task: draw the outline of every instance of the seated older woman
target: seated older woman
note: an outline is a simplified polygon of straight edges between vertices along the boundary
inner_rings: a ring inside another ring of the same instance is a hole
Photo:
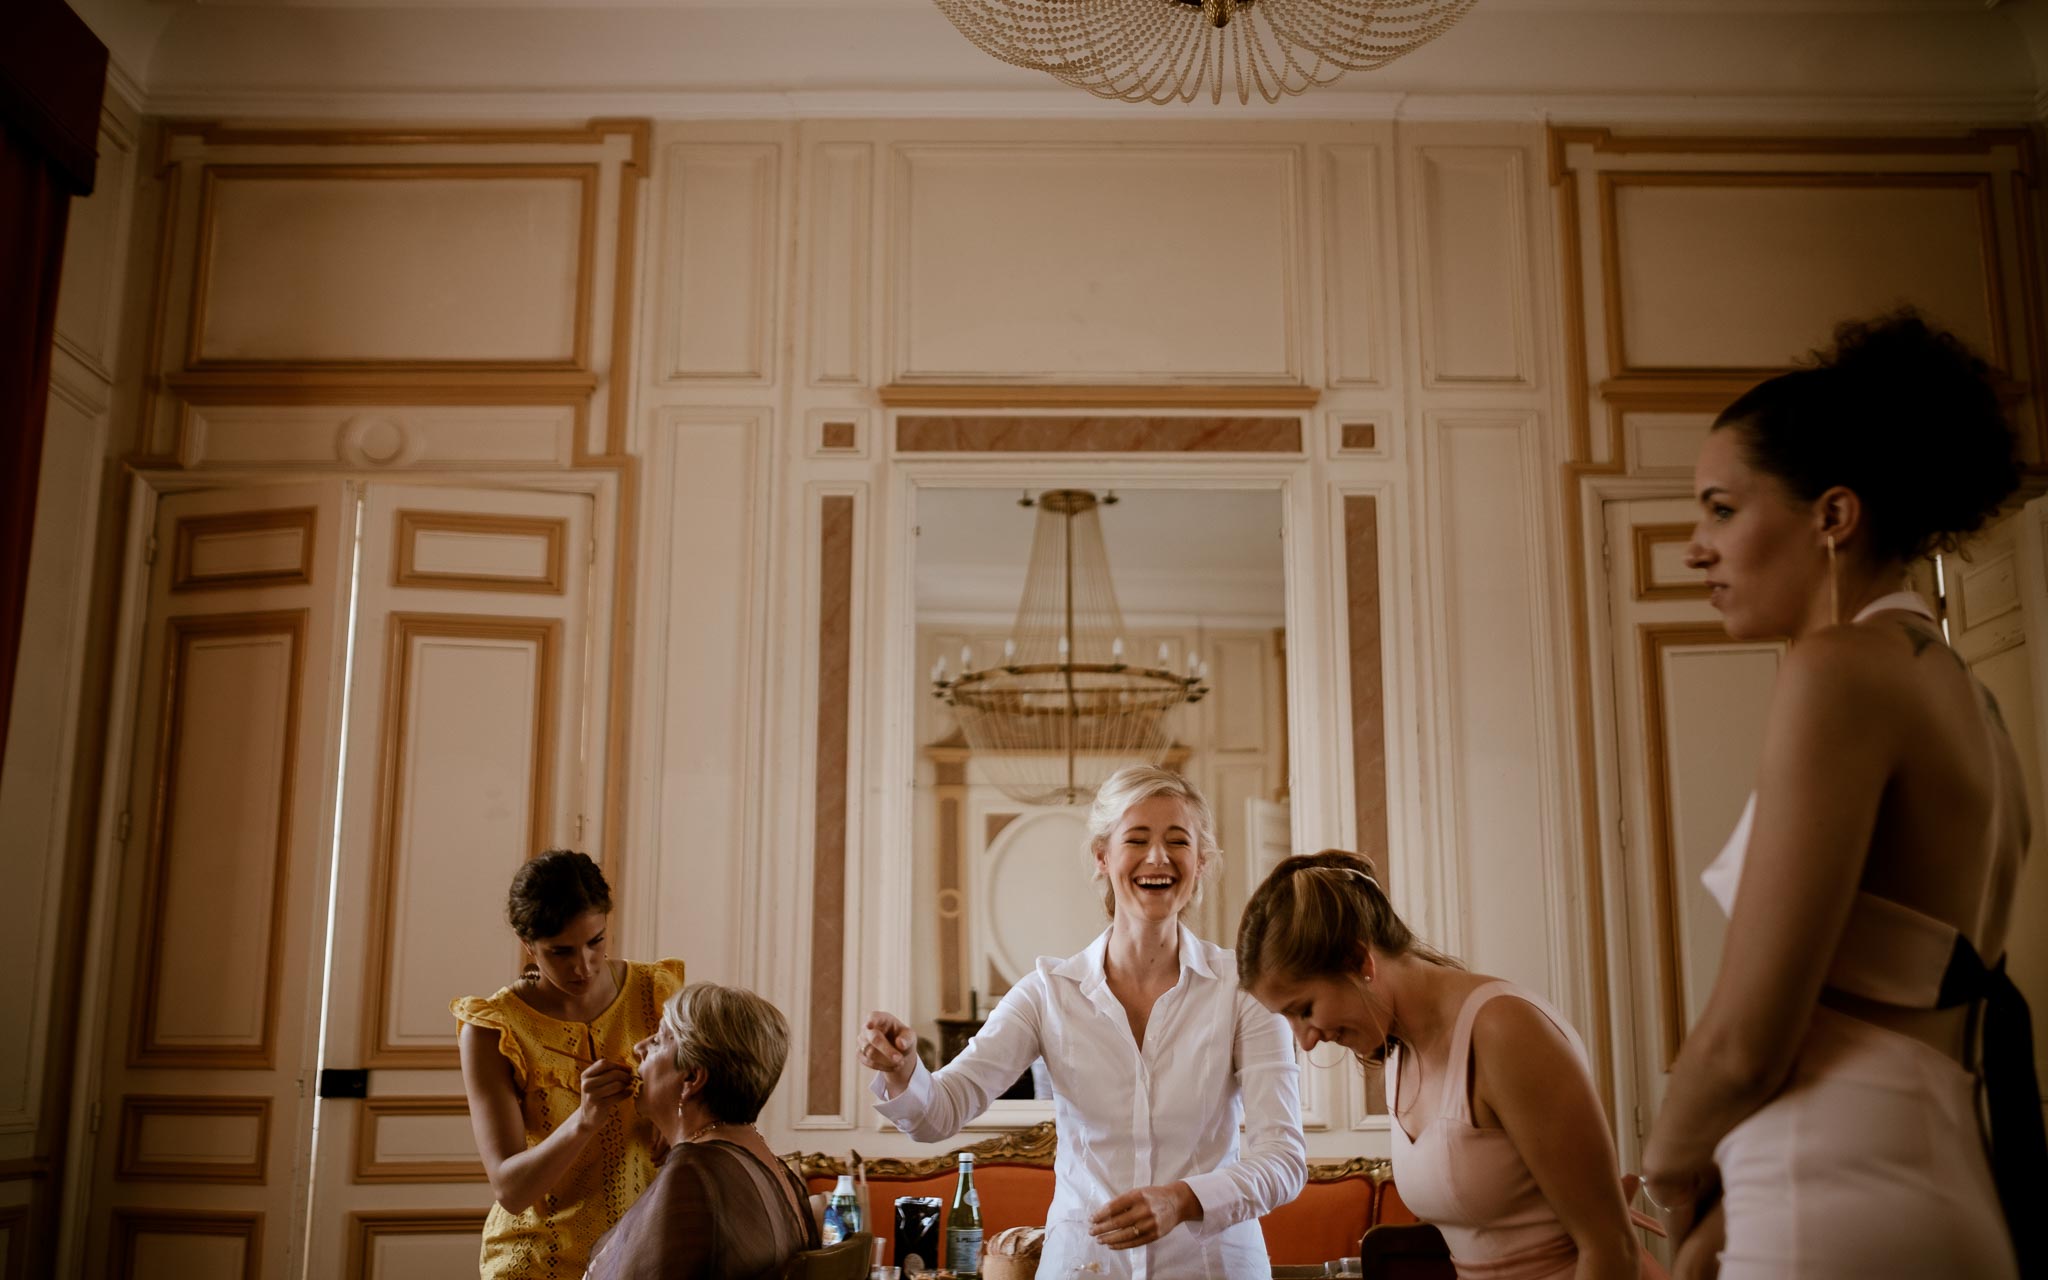
[[[635,1047],[641,1059],[638,1106],[672,1146],[657,1179],[599,1244],[586,1276],[593,1280],[729,1280],[779,1276],[791,1255],[820,1245],[805,1186],[776,1158],[753,1123],[779,1078],[788,1055],[788,1021],[771,1003],[748,991],[701,983],[686,986],[664,1005],[658,1031]]]

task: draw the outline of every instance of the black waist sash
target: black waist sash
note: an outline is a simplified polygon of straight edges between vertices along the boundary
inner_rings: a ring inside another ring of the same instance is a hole
[[[1959,936],[1941,987],[1937,1008],[1971,1005],[1969,1040],[1975,1042],[1992,1172],[2023,1278],[2048,1277],[2048,1134],[2044,1129],[2028,1003],[2007,974],[2005,957],[1987,968],[1969,939]]]

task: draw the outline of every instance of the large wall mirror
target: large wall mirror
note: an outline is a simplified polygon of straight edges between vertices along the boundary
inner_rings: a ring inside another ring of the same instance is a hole
[[[933,1066],[951,1059],[1005,992],[1042,957],[1080,952],[1107,924],[1086,841],[1086,798],[1018,796],[1019,777],[1059,776],[1061,762],[1023,731],[972,734],[964,713],[934,694],[934,681],[1074,654],[1074,660],[1170,673],[1206,692],[1161,714],[1154,727],[1168,764],[1191,777],[1215,806],[1221,855],[1188,922],[1202,937],[1232,946],[1238,917],[1256,879],[1290,848],[1284,499],[1281,489],[1017,489],[918,487],[915,496],[914,608],[917,710],[914,721],[911,1021]],[[1063,593],[1079,616],[1072,646],[1031,637],[1061,607]],[[1105,590],[1113,592],[1122,623],[1109,644],[1086,636]],[[1027,1074],[1004,1096],[1014,1102],[1047,1096]],[[1099,531],[1099,559],[1082,527],[1090,519]],[[1063,524],[1072,548],[1046,543]],[[1093,508],[1081,516],[1056,510],[1062,503]],[[1143,697],[1141,690],[1096,697]]]

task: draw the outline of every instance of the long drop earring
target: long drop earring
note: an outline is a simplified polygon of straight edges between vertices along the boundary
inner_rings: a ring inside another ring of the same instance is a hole
[[[1841,621],[1838,568],[1835,537],[1831,533],[1826,535],[1825,542],[1828,561],[1830,606],[1832,623],[1839,626]]]

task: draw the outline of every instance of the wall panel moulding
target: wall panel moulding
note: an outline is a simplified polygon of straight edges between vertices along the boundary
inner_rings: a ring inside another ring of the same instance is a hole
[[[1103,453],[1300,454],[1303,448],[1302,424],[1298,417],[1092,416],[963,415],[949,416],[904,414],[896,422],[895,444],[898,453]]]
[[[1911,301],[1986,355],[2027,430],[2025,461],[2038,470],[2048,456],[2048,402],[2031,393],[2048,358],[2048,333],[2039,298],[2037,143],[2022,129],[1807,135],[1618,134],[1606,128],[1557,128],[1548,135],[1549,166],[1563,253],[1565,367],[1575,463],[1633,471],[1622,420],[1626,409],[1677,411],[1722,404],[1826,340],[1835,321]],[[1747,316],[1743,324],[1702,324],[1708,316]]]
[[[572,463],[619,456],[623,448],[626,402],[612,390],[630,380],[642,182],[648,170],[651,124],[644,120],[596,119],[577,125],[494,128],[455,126],[241,127],[200,120],[169,121],[158,136],[155,289],[143,354],[150,453],[164,455],[174,443],[183,405],[577,405]]]
[[[2037,140],[2033,129],[1914,126],[1892,121],[1818,132],[1625,132],[1603,127],[1551,127],[1545,138],[1559,269],[1566,445],[1557,509],[1565,547],[1599,548],[1611,505],[1624,493],[1684,494],[1696,450],[1719,412],[1747,388],[1827,345],[1836,324],[1911,302],[1981,352],[2000,374],[2030,471],[2048,473],[2048,401],[2034,392],[2048,366],[2048,326],[2041,306]],[[1610,679],[1604,598],[1670,607],[1698,595],[1679,565],[1688,524],[1638,520],[1626,549],[1638,567],[1630,580],[1603,584],[1599,553],[1564,557],[1564,594],[1573,691],[1569,696],[1586,919],[1617,920],[1627,904],[1606,901],[1602,777],[1666,775],[1656,759],[1622,759],[1632,748],[1608,745],[1595,691]],[[1677,1022],[1666,1020],[1630,1033],[1631,1011],[1606,993],[1610,976],[1626,969],[1595,928],[1583,968],[1594,994],[1589,1039],[1605,1043],[1616,1033],[1640,1035],[1646,1062],[1674,1051]],[[1661,646],[1704,646],[1722,633],[1705,624],[1700,630],[1659,632]],[[1669,972],[1650,978],[1666,1009],[1680,1008]],[[1657,671],[1655,648],[1637,656],[1643,671]]]
[[[1216,411],[1250,409],[1300,410],[1315,407],[1321,393],[1316,388],[1299,385],[1215,384],[1097,384],[892,383],[879,388],[880,403],[889,408],[964,408],[995,410],[1099,408],[1104,409],[1150,408]]]

